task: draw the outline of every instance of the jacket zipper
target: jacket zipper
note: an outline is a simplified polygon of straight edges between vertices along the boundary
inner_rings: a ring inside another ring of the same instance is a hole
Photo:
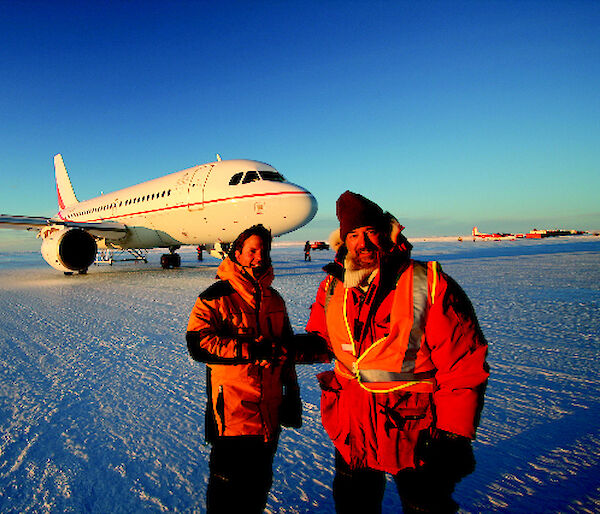
[[[259,400],[259,414],[261,419],[261,423],[266,434],[267,429],[264,417],[262,411],[264,389],[263,386],[263,370],[262,366],[257,366],[258,376],[259,377],[258,384],[259,389],[260,393]],[[257,337],[262,335],[262,331],[260,321],[260,311],[262,300],[262,293],[259,282],[255,281],[256,293],[255,297],[256,299],[256,315]]]
[[[225,435],[225,411],[224,390],[223,385],[219,385],[218,395],[216,405],[216,411],[220,418],[222,427],[222,434]]]

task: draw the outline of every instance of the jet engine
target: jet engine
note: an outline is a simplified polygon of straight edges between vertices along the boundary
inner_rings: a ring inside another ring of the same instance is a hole
[[[49,265],[58,270],[70,273],[75,271],[84,272],[94,262],[97,251],[97,245],[95,239],[87,232],[81,229],[65,228],[48,230],[44,237],[41,248],[41,252],[43,257]]]

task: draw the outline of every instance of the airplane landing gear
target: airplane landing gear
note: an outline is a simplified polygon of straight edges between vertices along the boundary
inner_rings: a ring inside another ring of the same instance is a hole
[[[83,268],[85,269],[78,270],[77,273],[81,275],[83,275],[87,274],[88,270],[88,268]],[[73,271],[65,271],[64,274],[66,276],[70,276],[74,275],[75,272]]]
[[[180,247],[169,247],[170,254],[163,254],[161,257],[161,265],[163,269],[175,268],[179,268],[181,264],[181,259],[180,255],[174,252]]]

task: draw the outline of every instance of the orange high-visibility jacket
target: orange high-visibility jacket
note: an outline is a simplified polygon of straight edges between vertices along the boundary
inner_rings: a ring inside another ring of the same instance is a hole
[[[290,338],[291,330],[284,302],[280,295],[271,287],[273,272],[271,267],[256,281],[241,266],[227,258],[219,266],[217,274],[221,280],[204,291],[196,301],[189,319],[186,337],[190,354],[193,359],[207,363],[207,391],[209,398],[206,419],[207,440],[211,440],[215,436],[261,435],[267,441],[275,439],[280,431],[279,410],[284,382],[295,381],[294,366],[275,364],[264,368],[250,361],[249,347],[260,334],[265,337],[265,344],[275,343],[282,345]]]
[[[328,343],[336,359],[334,371],[322,373],[319,377],[322,389],[321,407],[323,425],[346,462],[354,468],[367,467],[395,473],[402,469],[415,467],[414,448],[420,431],[433,427],[467,437],[474,438],[482,403],[482,392],[488,376],[486,360],[487,344],[480,330],[470,302],[458,285],[441,271],[438,263],[407,260],[400,265],[381,267],[365,294],[357,288],[345,288],[341,279],[330,275],[321,283],[306,330],[321,335]]]

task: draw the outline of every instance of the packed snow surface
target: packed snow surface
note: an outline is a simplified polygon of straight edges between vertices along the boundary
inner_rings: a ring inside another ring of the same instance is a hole
[[[210,258],[198,263],[193,248],[182,252],[183,266],[176,270],[161,270],[158,253],[152,253],[148,264],[130,262],[92,267],[88,275],[65,276],[45,265],[38,254],[0,254],[0,512],[204,512],[209,448],[204,442],[205,366],[188,360],[184,336],[189,313],[198,293],[213,282],[218,261]],[[463,512],[600,512],[600,366],[600,239],[568,237],[541,241],[415,243],[413,257],[426,260],[436,259],[470,296],[489,344],[490,380],[475,449],[478,464],[475,473],[460,483],[455,494]],[[298,366],[304,409],[303,428],[283,431],[274,466],[274,481],[267,508],[271,513],[334,512],[331,490],[333,471],[332,445],[320,425],[319,390],[314,374],[330,366]],[[304,263],[301,244],[274,247],[275,286],[285,298],[294,329],[302,333],[317,286],[324,275],[320,268],[333,257],[333,251],[313,251],[313,262]],[[399,499],[391,481],[385,494],[384,513],[401,511]]]

